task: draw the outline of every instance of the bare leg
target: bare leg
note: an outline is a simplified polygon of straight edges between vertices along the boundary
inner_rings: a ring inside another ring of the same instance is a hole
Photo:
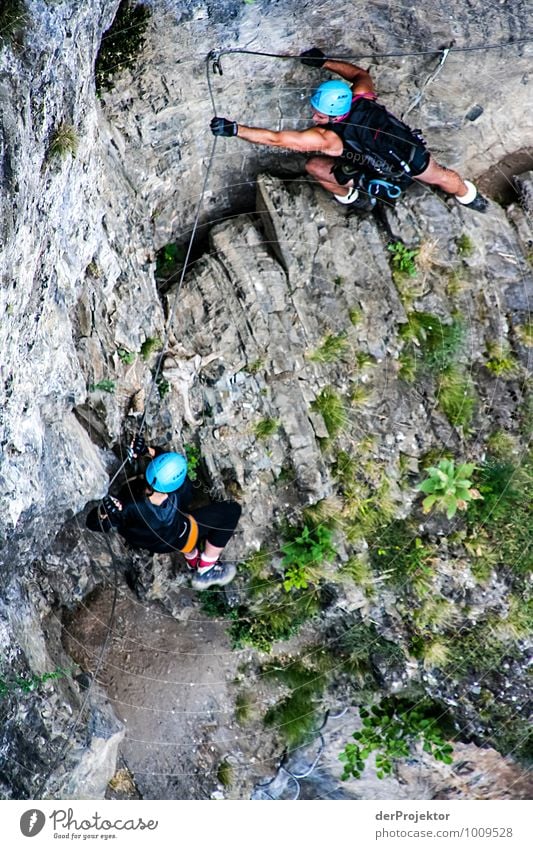
[[[216,547],[207,541],[206,541],[204,546],[203,559],[204,559],[210,562],[215,562],[218,558],[223,550],[223,548]]]
[[[353,179],[343,185],[339,184],[331,173],[331,169],[336,162],[332,157],[314,156],[307,160],[305,167],[307,173],[327,191],[338,196],[346,196],[353,185]]]
[[[434,158],[430,156],[429,165],[421,174],[417,175],[415,179],[425,183],[437,186],[446,192],[459,197],[465,196],[468,191],[468,187],[457,172],[438,164]]]

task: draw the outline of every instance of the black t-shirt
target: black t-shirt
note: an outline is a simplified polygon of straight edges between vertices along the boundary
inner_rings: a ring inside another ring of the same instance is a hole
[[[113,525],[127,543],[136,548],[141,548],[156,553],[172,552],[181,549],[186,542],[190,527],[190,521],[184,513],[190,500],[190,483],[187,479],[180,489],[168,495],[161,505],[152,504],[146,496],[138,495],[125,500],[121,497],[123,508],[119,515],[101,522],[98,517],[98,507],[93,508],[87,516],[86,524],[92,531],[109,531]]]

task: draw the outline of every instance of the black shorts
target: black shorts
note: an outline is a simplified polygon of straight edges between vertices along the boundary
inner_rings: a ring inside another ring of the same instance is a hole
[[[331,173],[340,185],[346,185],[350,180],[354,180],[356,186],[358,177],[365,169],[361,167],[361,163],[350,161],[343,158],[339,161],[334,163],[331,169]],[[408,175],[402,174],[398,176],[400,182],[405,176],[411,176],[416,177],[425,171],[428,166],[430,158],[430,154],[424,144],[417,144],[414,148],[409,159],[409,165],[410,171]],[[394,183],[394,177],[390,178]]]

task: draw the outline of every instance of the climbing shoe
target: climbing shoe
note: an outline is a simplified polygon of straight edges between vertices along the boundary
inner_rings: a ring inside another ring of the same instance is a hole
[[[463,180],[467,188],[467,194],[461,197],[456,195],[455,198],[459,203],[466,208],[472,209],[479,212],[486,212],[488,205],[488,200],[481,195],[477,190],[474,184],[467,180]]]
[[[359,194],[358,189],[354,187],[351,187],[347,195],[343,196],[334,195],[334,197],[340,204],[347,205],[354,203],[358,200]]]
[[[234,563],[216,561],[212,566],[197,568],[191,582],[193,589],[204,590],[214,585],[224,586],[230,583],[236,575],[236,567]]]
[[[474,199],[474,200],[467,204],[461,204],[466,208],[474,210],[483,213],[487,211],[488,205],[488,201],[485,197],[478,193]]]

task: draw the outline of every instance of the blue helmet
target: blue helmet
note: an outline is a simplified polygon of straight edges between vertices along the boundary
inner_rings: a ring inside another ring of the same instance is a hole
[[[352,99],[352,90],[347,83],[339,80],[331,80],[320,84],[311,97],[311,104],[316,111],[332,117],[337,117],[345,114],[350,111]]]
[[[187,460],[183,455],[172,452],[168,452],[155,457],[148,465],[145,475],[148,485],[157,492],[167,493],[172,492],[180,488],[184,481],[187,473]]]

